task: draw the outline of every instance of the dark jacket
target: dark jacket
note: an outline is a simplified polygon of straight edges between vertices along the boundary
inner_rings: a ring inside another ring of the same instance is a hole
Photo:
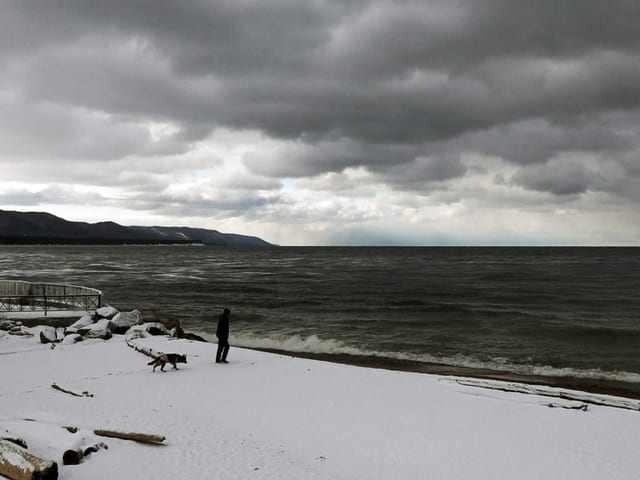
[[[228,339],[229,333],[229,314],[224,313],[219,316],[216,333],[217,339]]]

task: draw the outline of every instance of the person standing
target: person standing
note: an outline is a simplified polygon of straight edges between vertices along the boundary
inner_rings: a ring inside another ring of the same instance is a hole
[[[230,347],[228,342],[229,332],[229,318],[231,313],[229,309],[225,308],[223,313],[219,317],[216,332],[216,336],[218,339],[218,346],[216,356],[216,363],[229,363],[226,359]]]

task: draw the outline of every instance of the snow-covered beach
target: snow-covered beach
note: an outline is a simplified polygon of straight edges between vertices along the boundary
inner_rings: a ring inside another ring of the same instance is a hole
[[[640,471],[639,455],[640,401],[580,393],[575,401],[551,396],[559,390],[543,386],[525,393],[496,390],[508,385],[498,382],[357,367],[236,348],[232,348],[229,365],[214,364],[215,344],[161,336],[134,339],[130,344],[140,349],[187,354],[188,363],[176,371],[168,365],[165,372],[152,372],[148,357],[128,346],[124,335],[115,335],[109,340],[89,339],[73,344],[41,344],[38,336],[18,337],[0,332],[0,436],[25,438],[33,455],[58,461],[60,479],[176,479],[199,478],[236,479],[541,479],[635,479]],[[94,435],[95,428],[165,435],[164,445],[154,446]],[[63,449],[103,442],[109,447],[89,455],[80,465],[61,465]],[[52,388],[53,383],[72,392],[87,392],[76,397]],[[80,430],[72,434],[62,427],[75,426]],[[602,402],[618,406],[596,405]]]

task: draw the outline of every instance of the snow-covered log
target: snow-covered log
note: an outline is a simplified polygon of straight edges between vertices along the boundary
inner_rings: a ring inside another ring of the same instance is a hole
[[[4,440],[0,440],[0,474],[12,480],[56,480],[58,477],[58,467],[57,463],[51,460],[43,459],[30,454],[27,450],[11,442]]]

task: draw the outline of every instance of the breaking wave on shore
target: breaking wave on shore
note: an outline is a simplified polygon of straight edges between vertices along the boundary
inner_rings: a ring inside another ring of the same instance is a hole
[[[640,384],[640,374],[635,372],[617,371],[607,371],[599,369],[581,369],[519,363],[515,363],[503,358],[495,357],[485,360],[466,355],[441,356],[426,354],[414,354],[363,349],[345,343],[335,339],[323,339],[316,335],[305,336],[295,335],[261,335],[250,333],[241,333],[232,337],[232,342],[239,347],[267,350],[275,350],[294,353],[303,353],[323,355],[344,355],[375,358],[376,360],[403,361],[415,362],[427,365],[440,365],[452,367],[485,370],[529,376],[556,377],[563,377],[594,380],[605,380],[609,381]]]

